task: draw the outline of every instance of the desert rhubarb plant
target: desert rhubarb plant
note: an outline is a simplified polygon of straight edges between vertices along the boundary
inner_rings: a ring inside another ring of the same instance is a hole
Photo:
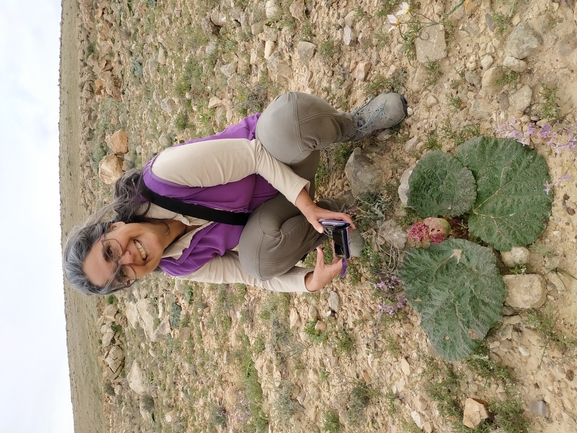
[[[488,331],[502,316],[501,312],[505,291],[504,283],[495,265],[496,258],[490,249],[462,239],[453,239],[437,244],[432,244],[429,249],[412,248],[407,251],[399,274],[405,288],[405,296],[421,317],[421,325],[438,354],[445,359],[452,361],[462,360],[471,354],[479,341],[485,337]]]

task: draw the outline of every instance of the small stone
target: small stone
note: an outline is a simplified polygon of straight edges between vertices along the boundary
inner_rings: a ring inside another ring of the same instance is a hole
[[[549,411],[548,406],[546,402],[541,400],[534,400],[529,403],[529,409],[532,413],[536,414],[545,418],[549,418]]]
[[[353,75],[357,80],[361,81],[365,81],[366,77],[368,73],[372,67],[372,63],[370,62],[359,62],[356,67]]]
[[[110,136],[109,141],[108,139],[108,144],[114,154],[124,154],[128,153],[128,139],[126,131],[122,129],[120,129]]]
[[[512,268],[518,265],[526,264],[529,258],[530,253],[528,249],[524,247],[513,247],[510,251],[506,252],[501,252],[501,258],[506,267]]]
[[[114,184],[123,174],[122,165],[122,160],[114,154],[110,154],[105,156],[99,163],[99,177],[105,184],[110,185]]]
[[[442,59],[447,56],[447,49],[445,37],[444,25],[437,24],[437,25],[428,26],[423,32],[420,38],[415,39],[415,45],[417,60],[422,63],[434,62]]]
[[[493,63],[493,59],[491,56],[487,55],[481,59],[481,65],[484,70],[488,69]]]
[[[545,302],[546,296],[546,283],[542,276],[537,274],[523,274],[519,275],[506,275],[502,277],[506,287],[505,302],[512,307],[525,309],[530,308],[539,308]]]
[[[409,376],[411,371],[410,366],[406,359],[403,357],[401,357],[400,362],[402,372],[407,376]]]
[[[419,429],[422,429],[424,425],[424,422],[420,414],[416,411],[412,411],[411,413],[411,417]]]
[[[336,292],[331,290],[329,296],[328,303],[329,307],[332,311],[336,312],[339,310],[340,302],[338,295]]]
[[[162,110],[170,114],[171,113],[176,109],[176,103],[173,98],[167,97],[162,100],[160,104]]]
[[[482,401],[471,398],[467,398],[465,402],[464,412],[463,417],[463,424],[470,428],[474,428],[481,423],[481,422],[489,417],[489,415],[484,403]]]
[[[349,46],[354,42],[355,38],[355,36],[352,30],[349,26],[345,26],[343,30],[343,41],[345,45]]]
[[[401,202],[403,206],[407,206],[408,202],[409,183],[409,179],[414,169],[414,165],[404,171],[402,175],[400,180],[400,184],[398,190],[398,194]]]
[[[426,100],[425,102],[425,106],[428,107],[432,107],[438,104],[438,101],[436,97],[432,95],[429,95]]]
[[[326,331],[327,327],[326,323],[322,321],[317,321],[314,329],[317,331],[322,332]]]
[[[503,66],[515,72],[520,72],[518,73],[524,72],[527,68],[527,64],[525,61],[517,59],[514,57],[510,56],[506,56],[503,61]]]
[[[531,105],[532,95],[533,95],[532,90],[527,84],[510,96],[511,107],[518,113],[522,113]]]
[[[170,136],[170,135],[165,132],[163,132],[159,138],[159,142],[162,147],[165,148],[172,146],[172,140]]]
[[[300,319],[300,317],[298,311],[294,308],[293,307],[290,311],[289,316],[289,326],[291,329],[297,327],[299,323]]]
[[[405,152],[410,153],[416,151],[416,146],[419,141],[419,137],[417,136],[415,136],[407,141],[404,146],[404,148]]]
[[[506,51],[512,56],[521,60],[527,57],[535,51],[543,42],[542,37],[534,31],[528,23],[522,22],[510,34],[506,42]]]
[[[498,92],[500,88],[498,82],[504,75],[502,67],[492,67],[486,71],[483,75],[482,80],[482,88],[490,94],[494,94]]]
[[[318,312],[317,308],[313,305],[310,305],[308,311],[308,316],[311,321],[317,320],[318,316]]]

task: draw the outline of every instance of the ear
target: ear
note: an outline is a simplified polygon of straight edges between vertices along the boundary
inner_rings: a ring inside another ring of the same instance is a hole
[[[121,227],[122,226],[126,224],[126,223],[122,221],[117,221],[119,222],[111,223],[110,226],[109,232]]]

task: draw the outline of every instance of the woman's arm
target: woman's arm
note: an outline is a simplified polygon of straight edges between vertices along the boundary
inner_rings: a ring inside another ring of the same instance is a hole
[[[269,182],[290,201],[294,204],[301,190],[309,188],[309,182],[295,174],[290,167],[280,162],[266,151],[264,147],[257,140],[237,139],[220,139],[193,143],[173,147],[165,150],[158,155],[152,166],[152,173],[163,179],[182,185],[194,187],[205,187],[219,185],[240,180],[251,174],[259,174]]]
[[[314,270],[298,267],[294,267],[286,273],[269,280],[262,280],[252,276],[242,269],[237,251],[229,251],[223,256],[217,256],[195,272],[177,278],[200,282],[222,284],[229,284],[240,283],[263,288],[267,290],[278,292],[292,292],[299,293],[316,292],[328,284],[334,277],[340,273],[343,261],[335,256],[333,263],[325,264],[323,250],[317,246],[317,262]]]
[[[262,280],[252,276],[242,269],[237,252],[233,251],[229,251],[222,256],[216,256],[197,271],[177,278],[201,282],[221,284],[226,283],[240,283],[263,288],[271,291],[280,292],[308,292],[305,282],[305,278],[308,273],[312,273],[310,269],[295,267],[285,274],[269,280]]]
[[[319,207],[314,203],[305,189],[302,189],[294,203],[307,220],[319,233],[323,233],[323,228],[319,220],[326,219],[334,219],[346,221],[350,223],[353,230],[355,227],[351,217],[347,213],[336,212]]]

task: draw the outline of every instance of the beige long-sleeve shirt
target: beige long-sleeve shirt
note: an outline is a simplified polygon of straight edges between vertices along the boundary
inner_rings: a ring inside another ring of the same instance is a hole
[[[192,187],[208,187],[237,181],[251,174],[260,174],[290,201],[294,204],[297,197],[303,188],[309,189],[309,182],[295,174],[291,168],[280,162],[267,152],[258,140],[236,139],[220,139],[169,148],[160,153],[152,165],[153,174],[165,180]],[[215,257],[198,270],[178,278],[211,283],[241,283],[280,292],[307,292],[303,278],[311,269],[295,267],[285,274],[269,280],[261,280],[250,275],[241,267],[237,251],[228,251],[221,257]],[[200,226],[195,230],[190,232],[178,239],[165,250],[163,257],[171,257],[178,258],[189,245],[194,235],[212,222],[172,212],[152,204],[146,216],[162,219],[176,219],[187,225]]]

